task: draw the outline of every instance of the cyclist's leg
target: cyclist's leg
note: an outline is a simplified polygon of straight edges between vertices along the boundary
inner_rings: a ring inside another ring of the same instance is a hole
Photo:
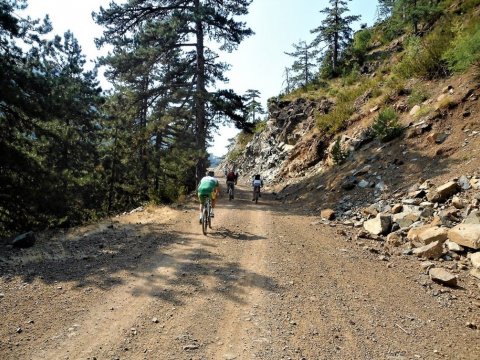
[[[211,217],[214,217],[214,214],[213,209],[215,208],[216,200],[216,192],[214,191],[212,191],[211,195],[210,193],[211,205]]]
[[[198,193],[198,197],[200,202],[200,208],[199,206],[200,214],[200,224],[202,220],[202,215],[204,207],[205,202],[208,196],[203,195],[199,194]]]

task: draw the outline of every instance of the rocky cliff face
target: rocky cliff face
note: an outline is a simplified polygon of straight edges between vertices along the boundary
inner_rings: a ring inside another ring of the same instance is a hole
[[[267,181],[274,182],[286,176],[301,176],[302,172],[320,162],[324,156],[327,145],[320,137],[315,127],[315,117],[328,112],[333,104],[327,99],[311,100],[299,98],[292,101],[280,100],[271,101],[268,108],[269,116],[266,127],[262,132],[255,134],[253,138],[247,145],[243,154],[236,161],[236,166],[244,175],[259,174]]]

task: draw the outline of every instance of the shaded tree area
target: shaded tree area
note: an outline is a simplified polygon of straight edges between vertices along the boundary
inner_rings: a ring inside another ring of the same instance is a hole
[[[97,23],[105,27],[104,36],[98,40],[98,45],[111,44],[115,49],[113,54],[103,60],[111,69],[111,80],[132,92],[133,102],[137,108],[139,129],[138,136],[143,139],[137,150],[141,159],[141,179],[146,192],[160,179],[167,179],[168,175],[159,173],[159,165],[172,149],[186,149],[185,164],[188,168],[193,161],[195,168],[194,179],[199,180],[205,173],[207,166],[207,146],[213,131],[220,123],[230,121],[240,128],[247,129],[251,127],[244,115],[244,105],[240,96],[228,89],[214,90],[217,83],[227,81],[224,73],[228,68],[227,64],[218,61],[218,56],[211,48],[211,44],[217,44],[220,51],[233,51],[244,38],[253,33],[243,22],[236,21],[235,17],[247,14],[251,0],[232,1],[192,0],[133,1],[120,5],[112,3],[108,9],[103,9],[95,16]],[[184,181],[191,178],[187,170],[181,183],[189,189],[196,184]],[[157,161],[149,165],[150,152]],[[136,76],[131,72],[136,70]]]
[[[19,16],[27,6],[27,0],[7,0],[0,3],[0,202],[0,236],[8,236],[20,232],[54,226],[69,226],[148,202],[170,203],[193,189],[208,166],[207,147],[214,131],[220,124],[233,123],[236,127],[249,131],[253,125],[249,122],[245,99],[230,89],[218,89],[217,84],[227,80],[224,74],[229,66],[219,61],[212,45],[219,51],[233,51],[244,38],[253,33],[245,24],[234,19],[247,13],[251,0],[232,1],[188,0],[129,0],[118,6],[115,2],[93,15],[98,24],[104,26],[104,35],[96,41],[98,46],[111,45],[112,51],[97,62],[106,68],[105,76],[114,87],[105,94],[98,85],[96,70],[85,70],[85,57],[74,35],[68,32],[61,36],[52,35],[48,17],[41,21]]]
[[[48,39],[51,26],[47,18],[43,21],[20,18],[14,14],[27,6],[26,1],[3,1],[0,8],[0,106],[0,235],[29,228],[56,225],[69,225],[73,219],[80,221],[89,217],[89,213],[100,207],[101,201],[98,196],[96,182],[101,178],[95,169],[98,158],[97,150],[100,139],[97,118],[102,100],[94,72],[84,71],[84,59],[77,41],[71,33],[66,33],[63,38],[58,36]]]

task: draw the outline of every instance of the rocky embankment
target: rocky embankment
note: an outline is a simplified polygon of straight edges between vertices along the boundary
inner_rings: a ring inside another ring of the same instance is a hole
[[[345,232],[350,234],[351,239],[360,242],[370,240],[374,241],[380,258],[388,261],[391,256],[410,256],[424,260],[421,264],[432,280],[448,286],[459,286],[459,278],[466,279],[470,277],[480,279],[480,176],[477,174],[458,178],[437,186],[430,181],[415,184],[405,192],[399,191],[389,198],[377,201],[365,207],[354,207],[347,210],[325,209],[321,211],[322,222],[332,226],[340,226],[354,230]],[[345,204],[340,204],[339,209],[346,209]],[[369,169],[363,169],[366,174]]]
[[[294,176],[318,163],[323,159],[327,145],[324,138],[320,137],[315,128],[315,119],[317,115],[327,113],[333,104],[328,99],[324,98],[315,101],[301,98],[292,101],[282,100],[269,101],[269,118],[263,131],[255,134],[253,139],[248,143],[242,155],[235,161],[237,168],[241,169],[243,175],[256,173],[261,174],[266,181],[270,183],[286,176]]]

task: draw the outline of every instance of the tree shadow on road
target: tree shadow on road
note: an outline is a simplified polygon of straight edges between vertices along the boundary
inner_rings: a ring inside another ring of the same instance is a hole
[[[164,224],[123,224],[115,223],[97,227],[96,231],[86,231],[75,236],[60,236],[39,238],[35,247],[27,249],[13,249],[0,254],[0,283],[13,281],[20,284],[32,284],[37,281],[56,287],[63,285],[64,289],[83,292],[89,289],[108,291],[117,287],[129,285],[127,291],[134,296],[148,296],[181,306],[193,293],[209,293],[221,295],[232,301],[242,302],[242,295],[247,294],[251,288],[261,288],[267,291],[275,291],[280,288],[273,279],[242,268],[241,264],[229,262],[224,258],[211,252],[206,244],[211,245],[211,241],[199,242],[196,238],[200,234],[177,232]],[[258,240],[262,238],[251,234],[237,234],[224,229],[211,232],[219,238],[230,238],[240,240]],[[193,241],[198,247],[191,248]]]

